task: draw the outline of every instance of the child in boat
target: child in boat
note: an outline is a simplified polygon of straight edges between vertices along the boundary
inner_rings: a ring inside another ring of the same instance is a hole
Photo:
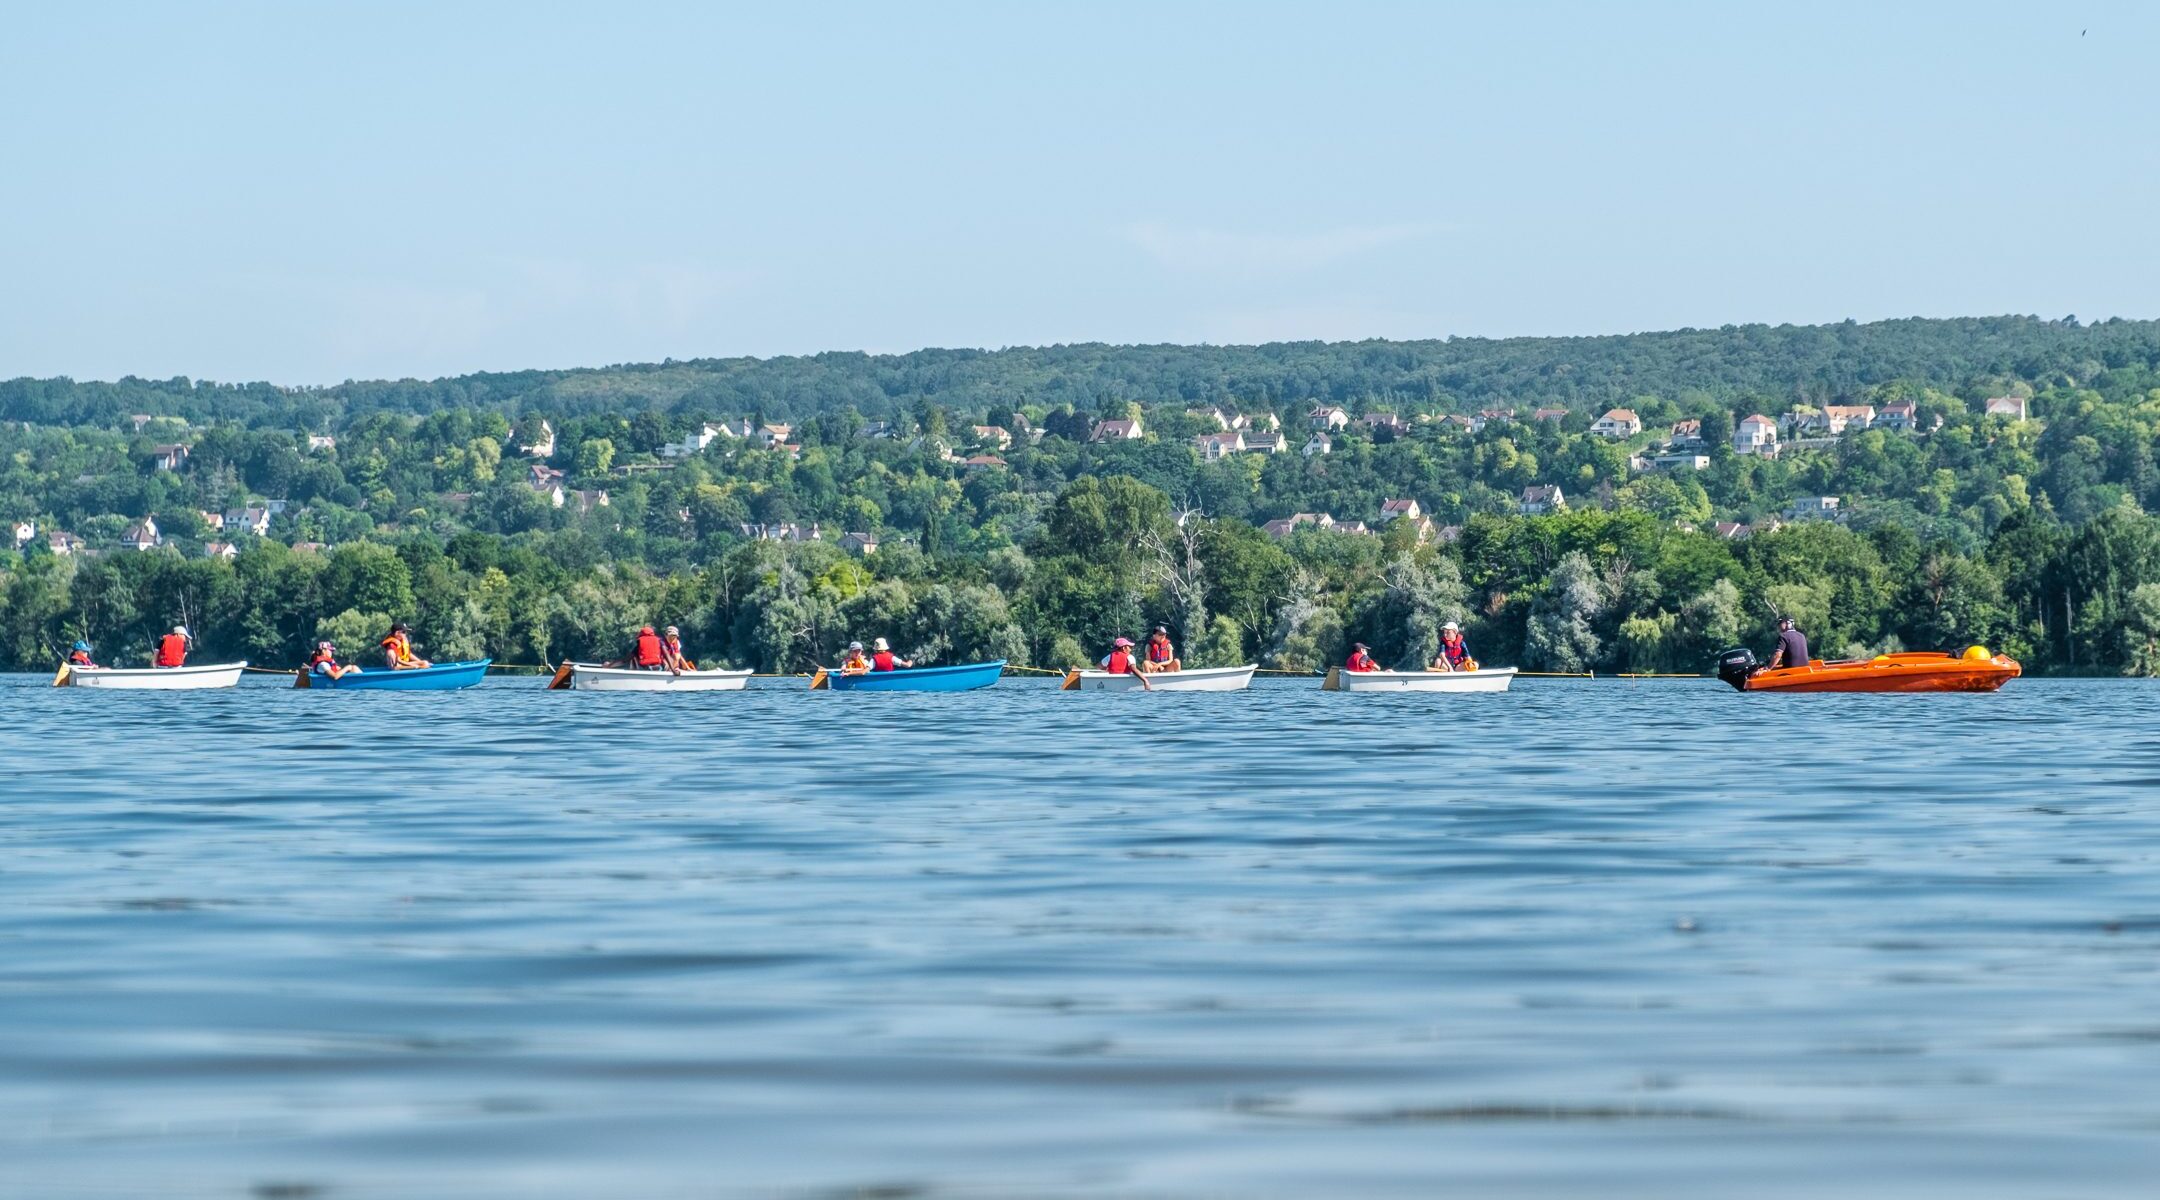
[[[421,669],[432,665],[430,661],[416,657],[412,652],[407,623],[400,621],[394,623],[391,631],[379,644],[384,651],[387,666],[394,670]]]
[[[845,674],[865,674],[873,668],[871,662],[865,653],[863,644],[858,641],[850,643],[847,649],[847,656],[839,669]]]
[[[1443,626],[1440,650],[1431,669],[1438,671],[1473,671],[1477,669],[1475,661],[1470,655],[1457,623],[1451,620]]]
[[[71,667],[83,667],[96,669],[96,665],[92,659],[92,647],[85,641],[79,640],[74,642],[66,661],[67,665]]]
[[[335,680],[350,674],[360,673],[363,669],[357,664],[339,664],[336,660],[335,648],[332,642],[324,640],[319,642],[303,669],[309,673]]]
[[[1118,636],[1113,643],[1113,650],[1100,661],[1100,668],[1110,674],[1138,674],[1141,669],[1133,654],[1134,643],[1128,638]]]
[[[871,667],[873,671],[884,672],[902,668],[913,668],[913,661],[898,658],[892,653],[888,641],[883,637],[879,637],[874,640],[874,651],[871,658]]]
[[[1368,646],[1361,642],[1355,644],[1344,665],[1344,670],[1361,673],[1381,671],[1382,667],[1371,657]]]
[[[1145,647],[1145,655],[1141,665],[1141,670],[1152,673],[1177,671],[1182,668],[1165,626],[1157,625],[1154,629]]]
[[[680,632],[678,627],[670,625],[666,627],[662,641],[663,666],[673,672],[695,671],[695,664],[683,654]]]

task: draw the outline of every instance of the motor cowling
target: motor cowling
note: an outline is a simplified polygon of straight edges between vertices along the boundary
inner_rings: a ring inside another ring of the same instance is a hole
[[[1718,658],[1717,676],[1737,690],[1745,690],[1747,679],[1757,670],[1758,662],[1752,651],[1744,647],[1725,650]]]

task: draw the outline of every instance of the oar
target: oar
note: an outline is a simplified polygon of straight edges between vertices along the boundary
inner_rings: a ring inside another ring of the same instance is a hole
[[[556,671],[547,686],[547,690],[565,690],[571,688],[571,680],[573,673],[573,664],[567,659]]]
[[[299,689],[310,689],[312,686],[310,678],[312,674],[312,668],[304,668],[295,673],[295,681],[294,688]]]
[[[56,687],[68,686],[70,682],[72,673],[70,664],[63,662],[57,670],[51,686]]]
[[[829,682],[827,669],[821,666],[817,666],[810,684],[810,690],[829,690]]]
[[[1081,672],[1079,668],[1070,668],[1064,678],[1060,686],[1060,690],[1078,690],[1080,682]]]
[[[1322,686],[1322,690],[1329,691],[1337,691],[1342,690],[1340,680],[1341,667],[1337,666],[1329,667]]]

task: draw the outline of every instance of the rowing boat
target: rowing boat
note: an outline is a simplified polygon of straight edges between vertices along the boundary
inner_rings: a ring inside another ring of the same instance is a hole
[[[853,673],[821,669],[812,677],[811,688],[817,690],[876,692],[907,691],[955,692],[989,687],[1002,675],[1007,660],[995,660],[988,662]]]
[[[92,687],[130,690],[194,690],[232,688],[236,685],[247,663],[239,662],[168,668],[121,668],[68,666],[54,680],[54,686]]]
[[[1972,646],[1962,654],[1922,652],[1879,655],[1872,658],[1828,661],[1812,658],[1804,667],[1756,669],[1754,655],[1744,648],[1725,652],[1719,659],[1719,677],[1738,690],[1753,692],[1939,693],[1948,692],[1993,692],[2021,674],[2021,664],[2007,656],[1989,653],[1984,647]]]
[[[336,678],[301,671],[296,678],[296,687],[332,690],[387,690],[410,691],[453,690],[474,686],[481,682],[492,659],[481,659],[461,662],[441,663],[422,668],[395,670],[386,667],[365,669]]]
[[[751,670],[691,670],[677,674],[666,671],[606,667],[593,664],[569,663],[564,668],[568,673],[568,687],[580,690],[654,692],[742,691],[753,674]]]
[[[1224,692],[1246,690],[1256,670],[1256,663],[1241,666],[1212,668],[1189,668],[1176,671],[1148,673],[1145,677],[1145,690],[1152,692]],[[1071,670],[1065,678],[1060,690],[1101,691],[1124,691],[1144,688],[1140,677],[1132,674],[1114,674],[1099,670]]]
[[[1353,692],[1414,692],[1487,693],[1507,691],[1518,668],[1481,668],[1473,670],[1433,671],[1348,671],[1338,666],[1330,669],[1322,684],[1322,690]]]

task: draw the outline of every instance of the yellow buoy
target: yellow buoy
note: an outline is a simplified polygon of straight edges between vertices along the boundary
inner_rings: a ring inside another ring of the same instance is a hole
[[[1990,661],[1993,656],[1986,647],[1979,645],[1971,645],[1964,652],[1962,657],[1969,661]]]

